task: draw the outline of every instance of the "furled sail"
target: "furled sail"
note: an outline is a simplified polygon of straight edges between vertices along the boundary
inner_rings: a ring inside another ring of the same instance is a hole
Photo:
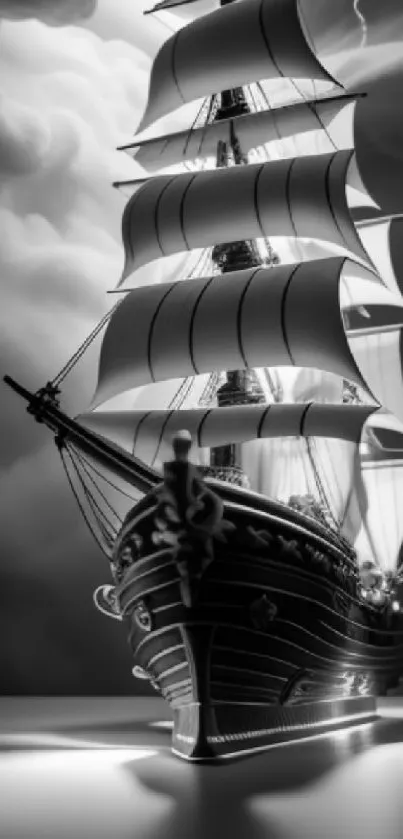
[[[330,154],[293,158],[264,163],[173,175],[161,175],[143,182],[128,202],[123,215],[122,232],[126,258],[122,281],[139,267],[159,257],[186,250],[245,239],[276,236],[320,239],[340,247],[368,265],[370,260],[362,245],[351,218],[346,199],[346,186],[350,173],[355,184],[358,175],[352,151],[341,151]]]
[[[100,357],[99,378],[93,408],[126,390],[157,381],[215,371],[242,369],[249,367],[284,366],[312,367],[336,374],[372,391],[371,368],[365,368],[368,378],[364,379],[350,351],[342,323],[339,299],[339,282],[345,258],[334,258],[271,268],[248,269],[209,277],[142,288],[130,292],[112,316],[104,337]],[[370,283],[377,295],[381,285]],[[393,295],[384,288],[384,295],[394,301]]]
[[[234,132],[244,153],[249,153],[252,149],[270,142],[323,128],[327,129],[343,108],[355,102],[358,95],[352,94],[343,94],[320,100],[302,101],[287,106],[248,113],[229,119],[222,119],[191,131],[187,130],[129,144],[120,148],[148,171],[152,172],[198,158],[216,157],[218,142],[230,144]]]
[[[324,80],[337,84],[331,75],[324,69],[307,44],[301,25],[296,0],[240,0],[189,23],[166,41],[155,58],[152,69],[147,107],[137,132],[147,129],[152,123],[186,103],[225,90],[263,79],[287,78]]]
[[[209,448],[230,443],[240,443],[261,438],[295,436],[314,436],[339,439],[359,443],[364,423],[377,408],[372,405],[327,405],[311,403],[287,404],[277,404],[206,409],[166,411],[153,411],[91,412],[78,417],[78,421],[86,427],[106,437],[142,459],[147,463],[153,463],[157,457],[163,460],[170,456],[172,436],[181,429],[188,429],[198,448]]]

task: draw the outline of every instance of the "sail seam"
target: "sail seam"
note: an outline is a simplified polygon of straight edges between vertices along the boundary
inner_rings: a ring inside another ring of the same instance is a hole
[[[178,30],[174,36],[172,41],[171,64],[172,76],[179,95],[182,103],[186,103],[186,100],[183,95],[180,87],[178,78],[176,70],[176,53],[178,42],[179,37],[181,30]]]
[[[293,269],[285,285],[281,301],[281,328],[283,340],[292,365],[295,366],[295,362],[290,346],[287,333],[286,318],[286,308],[287,298],[290,286],[293,279],[299,267],[298,263]]]
[[[280,76],[284,78],[285,76],[283,72],[279,66],[275,58],[271,49],[267,35],[264,27],[263,18],[263,8],[265,0],[261,0],[259,11],[259,25],[262,36],[270,59],[277,70]]]
[[[295,158],[290,161],[290,164],[287,172],[285,188],[286,195],[286,199],[287,207],[291,224],[293,229],[295,238],[298,238],[298,234],[296,226],[294,220],[292,212],[291,200],[290,196],[291,182],[291,177],[293,168],[296,158]]]
[[[175,179],[176,176],[174,174],[163,187],[160,193],[156,202],[154,213],[154,223],[157,241],[159,248],[163,257],[167,255],[164,250],[161,242],[159,230],[159,218],[158,220],[160,205],[161,201],[164,194],[168,188]]]
[[[258,425],[257,432],[257,438],[260,439],[261,437],[262,429],[267,416],[270,410],[271,406],[272,405],[268,405],[263,412]]]
[[[267,234],[263,227],[261,217],[258,200],[258,192],[260,177],[264,169],[266,164],[264,162],[259,168],[255,179],[254,188],[254,207],[257,220],[263,239],[267,237]]]
[[[314,403],[315,402],[311,401],[305,407],[301,415],[299,429],[299,436],[305,436],[305,425],[308,413],[310,409]]]
[[[325,181],[325,187],[326,197],[329,209],[331,213],[335,226],[338,231],[347,250],[351,251],[351,249],[345,238],[344,234],[339,224],[336,214],[332,205],[331,197],[330,184],[330,173],[331,167],[338,153],[337,152],[332,155],[326,170]],[[344,180],[344,190],[346,189],[346,185]]]
[[[189,344],[189,354],[192,366],[195,374],[199,376],[200,372],[196,365],[194,357],[193,339],[194,325],[198,307],[203,296],[206,291],[214,279],[214,274],[207,281],[198,295],[194,305],[190,321],[189,328],[188,342]]]
[[[201,436],[204,425],[208,417],[211,413],[213,409],[212,408],[207,410],[206,410],[199,424],[197,431],[197,446],[200,448],[204,447],[202,445]]]
[[[157,318],[164,303],[169,295],[178,284],[181,281],[177,281],[171,285],[167,290],[158,304],[152,318],[149,330],[148,338],[147,351],[147,361],[150,374],[153,384],[157,381],[154,374],[152,362],[151,358],[152,352],[152,344],[154,331]]]
[[[144,191],[147,184],[142,184],[134,195],[131,196],[125,208],[122,220],[122,237],[131,258],[134,259],[135,257],[134,243],[131,237],[131,229],[132,225],[133,209],[140,196]]]
[[[179,215],[180,228],[182,237],[187,250],[191,250],[185,233],[184,224],[184,215],[185,203],[188,192],[191,185],[195,179],[198,172],[194,172],[190,178],[183,192],[180,204]]]
[[[247,293],[254,278],[258,274],[261,269],[260,265],[254,270],[246,283],[239,300],[237,315],[237,340],[239,349],[245,368],[248,369],[249,367],[244,348],[242,332],[242,319],[243,307]],[[259,216],[256,208],[257,217]]]

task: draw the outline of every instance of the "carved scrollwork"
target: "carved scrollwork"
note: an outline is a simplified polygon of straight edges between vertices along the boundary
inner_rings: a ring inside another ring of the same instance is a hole
[[[214,540],[226,542],[228,533],[235,530],[235,525],[223,519],[224,506],[220,498],[204,483],[195,467],[187,462],[187,453],[191,443],[190,436],[184,432],[174,439],[175,461],[164,465],[164,484],[156,490],[157,507],[154,517],[155,529],[152,534],[152,541],[156,545],[170,548],[180,576],[183,601],[186,606],[191,606],[196,601],[200,581],[206,569],[214,559]]]
[[[255,629],[266,631],[277,616],[278,612],[278,609],[275,603],[268,599],[265,593],[251,603],[249,607],[249,611],[251,622]]]
[[[133,531],[124,541],[121,546],[118,554],[112,563],[112,574],[116,582],[120,583],[126,572],[137,560],[141,555],[143,544],[143,540],[140,534]]]
[[[252,525],[247,526],[245,534],[245,540],[249,546],[249,547],[259,549],[266,549],[270,547],[274,544],[274,537],[269,531],[262,529],[256,530]]]
[[[133,611],[133,617],[138,626],[142,630],[147,633],[151,632],[153,625],[152,613],[147,607],[143,600],[138,602]]]
[[[289,540],[285,538],[281,535],[278,535],[276,539],[277,551],[279,559],[283,560],[287,559],[291,560],[295,560],[299,562],[303,560],[303,557],[299,546],[297,540],[293,539]]]
[[[144,680],[148,681],[151,687],[155,690],[159,692],[161,691],[160,687],[155,679],[151,675],[147,670],[136,664],[132,669],[132,675],[136,678],[140,680]]]
[[[326,574],[330,571],[332,566],[330,558],[324,553],[309,545],[305,545],[305,551],[309,558],[312,565],[322,569]]]
[[[98,610],[107,616],[121,621],[122,619],[119,603],[115,587],[111,585],[101,585],[93,592],[93,601]]]

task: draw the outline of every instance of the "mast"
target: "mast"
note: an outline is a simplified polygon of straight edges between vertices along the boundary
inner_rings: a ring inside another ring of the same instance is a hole
[[[220,140],[217,145],[216,162],[218,167],[229,166],[231,153],[235,165],[247,165],[248,157],[244,154],[235,132],[233,119],[251,112],[242,87],[222,91],[220,106],[215,114],[214,121],[230,120],[230,145]],[[255,240],[240,241],[216,245],[212,252],[212,262],[222,274],[243,269],[258,267],[263,264],[279,264],[279,257],[269,249],[269,258],[263,262]],[[216,390],[216,400],[219,408],[261,403],[265,402],[265,397],[255,372],[251,369],[226,371],[226,381]],[[239,446],[233,443],[225,445],[212,448],[210,454],[210,466],[202,468],[203,473],[247,488],[250,482],[240,465],[238,457]],[[221,6],[227,5],[234,0],[221,0]]]

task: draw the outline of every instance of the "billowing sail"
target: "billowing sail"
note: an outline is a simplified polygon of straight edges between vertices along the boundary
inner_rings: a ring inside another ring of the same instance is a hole
[[[149,172],[154,171],[199,158],[216,157],[218,142],[225,142],[229,146],[234,132],[244,153],[248,153],[253,149],[264,144],[293,136],[299,133],[309,132],[328,127],[343,108],[356,101],[357,95],[346,94],[327,98],[322,100],[302,101],[288,106],[244,114],[231,119],[218,120],[192,131],[187,130],[134,143],[120,147]]]
[[[403,381],[401,343],[401,328],[379,331],[373,334],[350,334],[349,339],[350,348],[365,379],[372,384],[372,391],[376,396],[378,401],[401,420],[403,420]]]
[[[365,454],[365,460],[378,460],[387,459],[390,457],[403,459],[403,423],[393,415],[382,410],[371,415],[366,426],[364,437],[369,445]]]
[[[357,502],[357,447],[355,442],[318,437],[306,439],[302,437],[283,437],[267,439],[243,445],[240,450],[240,464],[250,480],[251,489],[267,496],[287,503],[292,496],[303,496],[309,493],[320,504],[325,500],[326,505],[333,515],[334,521],[340,523],[344,536],[352,540],[357,536],[361,523],[360,506]]]
[[[359,226],[360,237],[366,250],[371,257],[385,283],[392,292],[398,294],[403,294],[403,216],[390,216],[385,219],[376,219],[367,221]]]
[[[139,267],[159,257],[186,250],[245,239],[274,236],[316,238],[338,246],[367,264],[371,264],[358,236],[351,218],[346,199],[346,184],[351,174],[354,184],[358,178],[352,151],[340,151],[332,154],[302,157],[257,164],[175,175],[161,175],[144,182],[130,199],[124,211],[122,229],[126,258],[122,281]]]
[[[147,107],[137,131],[142,131],[163,116],[175,110],[185,103],[225,90],[263,79],[287,78],[324,80],[338,84],[322,66],[309,47],[302,30],[296,0],[240,0],[192,22],[181,29],[165,42],[156,57],[152,69]]]
[[[200,448],[209,448],[232,443],[240,443],[261,438],[293,436],[314,436],[339,439],[359,443],[363,425],[368,418],[376,409],[374,405],[327,405],[311,403],[289,404],[277,404],[206,409],[166,411],[146,411],[96,412],[81,415],[77,420],[86,427],[108,438],[148,463],[153,463],[157,457],[163,460],[170,457],[172,436],[181,429],[187,429],[191,434],[195,444]]]
[[[339,280],[344,263],[351,264],[341,257],[272,268],[247,269],[215,276],[143,288],[130,292],[112,316],[105,334],[101,350],[98,386],[92,408],[126,390],[156,381],[215,371],[241,369],[249,367],[284,366],[312,367],[336,374],[376,393],[372,388],[371,367],[364,364],[367,379],[363,378],[349,348],[342,323],[339,299]],[[381,286],[374,282],[369,284],[377,294]],[[384,297],[396,300],[387,289],[383,289]]]
[[[343,381],[337,376],[314,369],[292,367],[294,368],[277,368],[270,370],[270,375],[274,377],[274,381],[281,393],[281,401],[289,402],[307,402],[311,401],[323,403],[341,403],[343,395]]]
[[[363,476],[368,502],[368,510],[355,546],[360,560],[372,559],[385,571],[395,571],[399,554],[403,540],[403,517],[401,513],[401,500],[403,496],[403,459],[397,459],[363,464]]]

